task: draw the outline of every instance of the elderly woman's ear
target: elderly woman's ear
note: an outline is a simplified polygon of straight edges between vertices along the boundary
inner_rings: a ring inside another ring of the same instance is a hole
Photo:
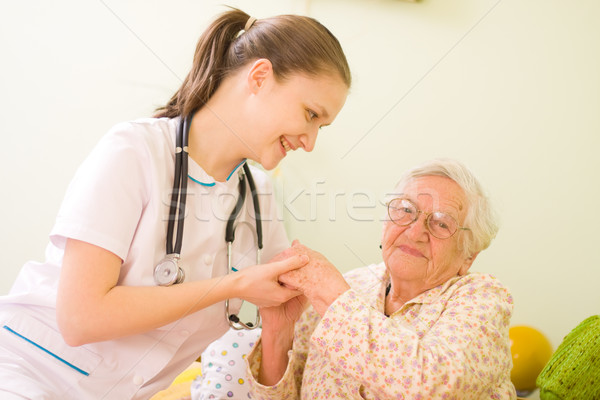
[[[475,259],[479,253],[479,252],[476,253],[466,258],[464,262],[462,267],[458,270],[458,275],[462,276],[466,274],[470,268]]]

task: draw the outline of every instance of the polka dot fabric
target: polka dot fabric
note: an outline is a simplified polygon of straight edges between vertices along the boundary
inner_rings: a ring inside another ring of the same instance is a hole
[[[444,284],[423,293],[408,302],[388,318],[384,314],[385,289],[390,279],[384,265],[380,264],[357,269],[344,276],[352,288],[335,300],[322,318],[310,307],[296,324],[294,343],[287,369],[282,379],[275,386],[267,387],[256,382],[262,347],[260,340],[248,357],[252,398],[260,400],[295,399],[311,400],[334,399],[478,400],[483,399],[508,400],[516,399],[516,392],[510,380],[512,361],[508,333],[513,304],[511,294],[497,279],[487,274],[473,273],[451,279]]]
[[[191,389],[192,400],[233,399],[250,399],[246,373],[246,366],[245,359],[260,335],[260,328],[251,331],[230,329],[220,338],[208,346],[201,356],[201,362],[202,374],[193,381]]]

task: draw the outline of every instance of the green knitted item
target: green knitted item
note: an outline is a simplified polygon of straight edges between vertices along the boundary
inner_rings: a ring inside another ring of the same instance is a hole
[[[540,389],[540,400],[600,400],[600,316],[593,316],[586,319],[568,334],[539,375],[536,382]]]

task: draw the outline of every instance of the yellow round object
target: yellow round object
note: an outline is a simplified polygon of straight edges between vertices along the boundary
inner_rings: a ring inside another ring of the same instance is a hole
[[[175,378],[171,385],[171,386],[176,385],[180,383],[189,382],[191,383],[196,377],[201,375],[201,368],[197,367],[197,368],[193,367],[195,368],[189,368],[184,371]]]
[[[551,344],[544,334],[532,327],[528,326],[514,326],[509,329],[509,333],[513,366],[511,373],[511,380],[517,391],[524,392],[536,390],[536,378],[548,362],[553,353],[553,349]]]

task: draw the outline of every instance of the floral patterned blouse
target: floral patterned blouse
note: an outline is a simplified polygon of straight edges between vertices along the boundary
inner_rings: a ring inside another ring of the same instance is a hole
[[[419,399],[423,400],[446,399],[466,400],[471,399],[516,399],[516,393],[510,379],[512,363],[508,333],[513,303],[509,291],[495,278],[487,274],[473,273],[451,279],[442,285],[424,292],[405,304],[388,318],[384,314],[385,293],[389,280],[385,265],[381,263],[357,269],[344,275],[351,288],[332,303],[322,319],[311,307],[307,310],[296,324],[293,348],[289,353],[290,359],[285,375],[275,386],[266,387],[256,382],[263,346],[259,340],[248,357],[252,398],[262,400],[289,399]]]

